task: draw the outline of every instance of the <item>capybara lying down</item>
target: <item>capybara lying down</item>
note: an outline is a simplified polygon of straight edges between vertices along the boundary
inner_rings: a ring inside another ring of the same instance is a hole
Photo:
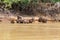
[[[60,22],[60,20],[57,21]]]
[[[1,22],[2,22],[1,18],[0,21]]]
[[[16,22],[19,23],[33,23],[33,19],[17,19]]]
[[[11,23],[15,23],[17,19],[15,18],[11,18],[9,20]]]
[[[31,19],[30,18],[29,23],[33,23],[34,20]]]
[[[11,20],[11,23],[15,23],[15,21],[13,20]]]
[[[47,23],[47,19],[42,18],[40,17],[38,21],[38,22]]]
[[[17,23],[23,23],[23,20],[21,18],[20,20],[16,20]]]

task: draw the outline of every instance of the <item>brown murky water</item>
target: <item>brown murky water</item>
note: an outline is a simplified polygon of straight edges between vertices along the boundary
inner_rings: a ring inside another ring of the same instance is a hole
[[[42,24],[44,23],[36,24],[12,24],[4,23],[0,23],[0,40],[60,40],[60,23],[50,23]]]

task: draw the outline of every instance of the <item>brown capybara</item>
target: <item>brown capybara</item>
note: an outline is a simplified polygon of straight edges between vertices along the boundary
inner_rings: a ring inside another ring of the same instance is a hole
[[[11,16],[7,19],[11,22],[9,23],[15,23],[17,19],[17,17],[13,16]]]
[[[23,21],[22,16],[17,16],[17,18],[16,22],[19,23],[23,23]]]
[[[14,20],[10,20],[12,21],[10,22],[14,24],[16,22]]]
[[[17,23],[23,23],[23,20],[21,19],[16,20]]]
[[[18,21],[20,19],[22,19],[22,16],[17,16]]]
[[[38,21],[38,22],[42,22],[43,19],[40,17]]]
[[[16,23],[19,23],[19,20],[16,20]]]
[[[60,22],[60,19],[58,19],[57,22]]]
[[[43,18],[42,23],[47,23],[47,21],[48,20],[44,19]]]
[[[33,21],[35,20],[31,19],[30,18],[29,23],[33,23]]]
[[[60,20],[58,20],[59,21],[60,23]]]
[[[31,18],[33,19],[29,19],[29,23],[33,23],[34,21],[34,17]]]
[[[23,20],[19,20],[19,23],[23,23]]]
[[[3,21],[1,20],[0,20],[1,23]]]
[[[38,21],[43,23],[47,23],[47,19],[45,19],[41,17],[40,17]]]

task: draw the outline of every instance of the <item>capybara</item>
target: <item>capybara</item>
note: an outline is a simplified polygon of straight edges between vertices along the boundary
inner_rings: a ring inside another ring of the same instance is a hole
[[[45,19],[41,17],[40,17],[38,21],[44,23],[48,22],[47,21],[47,19]]]
[[[33,19],[29,19],[29,23],[33,23],[34,19],[32,18]]]
[[[3,21],[1,20],[0,20],[1,23]]]
[[[23,20],[21,18],[20,20],[16,20],[17,23],[23,23]]]
[[[14,20],[10,20],[12,21],[10,22],[14,24],[16,22]]]

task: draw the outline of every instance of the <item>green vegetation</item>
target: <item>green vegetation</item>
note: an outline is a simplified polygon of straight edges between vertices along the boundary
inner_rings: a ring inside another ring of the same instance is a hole
[[[2,3],[5,3],[6,7],[11,7],[12,3],[18,3],[20,1],[25,3],[26,5],[28,2],[28,0],[1,0]]]
[[[19,1],[23,4],[26,5],[30,3],[32,1],[34,2],[32,3],[36,3],[35,4],[40,1],[43,2],[53,2],[54,3],[60,1],[60,0],[4,0],[0,0],[0,4],[1,2],[4,3],[5,3],[6,7],[12,8],[11,7],[11,5],[14,3],[18,3]]]
[[[60,2],[60,0],[50,0],[55,3],[57,2]]]
[[[3,10],[4,8],[7,9],[13,9],[14,11],[21,12],[25,14],[31,13],[28,15],[33,14],[35,13],[33,12],[37,12],[33,10],[36,10],[38,6],[36,6],[40,4],[37,4],[41,2],[42,3],[55,3],[60,1],[60,0],[0,0],[0,4],[2,4],[0,6],[3,6],[4,4]]]

